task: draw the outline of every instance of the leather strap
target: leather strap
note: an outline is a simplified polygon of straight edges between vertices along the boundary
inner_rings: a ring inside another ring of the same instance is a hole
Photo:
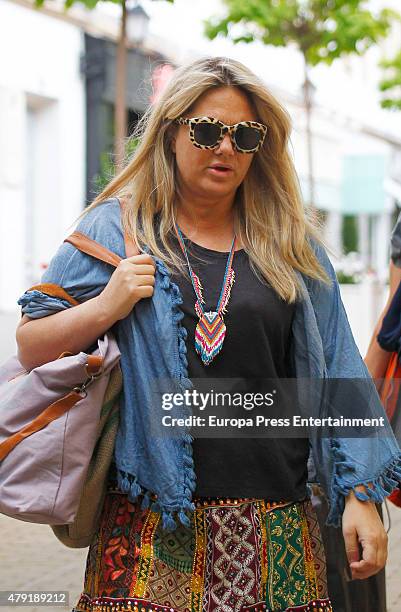
[[[42,413],[27,425],[1,443],[0,444],[0,462],[24,439],[46,426],[51,422],[61,416],[75,405],[82,397],[79,393],[72,391],[46,408]],[[95,376],[100,373],[104,359],[101,355],[89,355],[85,366],[85,370],[88,377]],[[72,355],[72,353],[66,352],[60,355],[58,359],[68,355]]]
[[[0,462],[24,439],[46,426],[51,422],[61,416],[75,405],[82,397],[79,393],[72,391],[46,408],[42,413],[27,425],[1,443],[0,444]],[[74,231],[71,235],[67,237],[64,241],[70,243],[78,249],[83,252],[115,267],[117,267],[122,258],[86,235],[78,231]],[[103,364],[103,357],[99,355],[89,355],[85,367],[88,377],[97,375],[100,371]],[[127,233],[124,233],[124,238],[126,258],[139,253],[139,248],[134,243]],[[30,288],[32,289],[41,287],[46,290],[51,296],[56,286],[50,285],[37,286]],[[64,292],[62,297],[77,304],[79,303],[62,290]],[[126,202],[122,199],[118,199],[122,211]],[[68,351],[59,355],[59,359],[67,355],[72,355]]]
[[[80,303],[76,299],[69,295],[63,288],[58,285],[51,283],[40,283],[42,284],[35,285],[29,288],[27,291],[37,290],[50,296],[58,297],[67,301],[73,305],[77,305]]]
[[[380,397],[383,403],[387,400],[389,392],[391,392],[393,383],[393,379],[398,365],[398,356],[396,352],[393,352],[391,355],[386,369],[385,376],[380,393]]]
[[[61,416],[70,409],[75,406],[76,403],[82,399],[82,395],[72,390],[70,393],[48,406],[45,410],[32,421],[20,430],[8,438],[0,444],[0,462],[24,439],[48,425],[48,424]]]
[[[78,249],[83,252],[115,267],[117,267],[122,258],[86,235],[78,231],[75,231],[65,239],[64,242],[69,242]],[[124,231],[124,240],[126,255],[127,258],[140,253],[139,249],[130,236]],[[122,212],[127,202],[126,199],[121,198],[119,201],[120,207]]]
[[[57,359],[60,359],[67,356],[72,356],[73,354],[72,352],[66,351],[62,353],[61,353]]]
[[[97,375],[100,371],[103,364],[104,358],[100,355],[89,355],[87,361],[85,365],[85,369],[88,376],[88,377]]]
[[[393,418],[396,410],[398,397],[400,390],[400,386],[401,366],[400,366],[397,352],[392,352],[385,374],[385,376],[380,393],[380,397],[390,423]]]
[[[72,244],[81,251],[89,255],[107,263],[115,267],[117,267],[122,258],[97,242],[79,231],[75,231],[64,240],[64,242],[68,242]]]
[[[99,373],[103,364],[103,357],[100,355],[88,355],[87,363],[85,365],[85,370],[88,377],[95,376]],[[64,351],[66,352],[61,353],[57,359],[61,359],[61,358],[69,356],[73,356],[73,353],[68,351]]]

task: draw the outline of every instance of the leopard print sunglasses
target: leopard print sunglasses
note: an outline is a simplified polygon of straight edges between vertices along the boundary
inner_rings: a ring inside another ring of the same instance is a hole
[[[221,143],[226,133],[229,133],[231,141],[235,150],[242,153],[254,153],[258,151],[262,145],[266,136],[267,128],[264,124],[252,121],[245,121],[232,125],[226,125],[220,121],[212,117],[202,117],[188,118],[180,117],[174,120],[180,125],[189,125],[189,137],[192,143],[197,147],[201,149],[213,149]]]

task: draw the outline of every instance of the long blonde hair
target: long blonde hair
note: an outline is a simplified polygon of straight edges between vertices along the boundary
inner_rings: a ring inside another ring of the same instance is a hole
[[[176,192],[176,179],[175,158],[171,148],[171,140],[175,127],[172,120],[187,113],[201,95],[209,89],[224,86],[234,86],[244,91],[257,112],[257,120],[267,125],[268,130],[264,145],[255,156],[244,180],[237,191],[235,205],[235,226],[237,234],[248,255],[252,269],[263,282],[268,282],[285,301],[293,303],[300,294],[300,286],[295,270],[315,279],[329,282],[328,276],[318,261],[308,240],[309,236],[319,242],[319,224],[305,208],[302,201],[298,179],[288,149],[292,121],[287,112],[266,88],[262,81],[240,62],[228,58],[213,57],[199,60],[177,69],[158,101],[145,112],[131,138],[138,138],[139,144],[121,172],[114,177],[80,216],[79,219],[102,202],[114,196],[128,198],[122,218],[123,227],[141,249],[145,244],[149,246],[153,254],[163,260],[169,270],[177,269],[185,274],[185,265],[172,249],[170,238],[174,228]],[[160,212],[158,230],[155,231],[154,216]],[[158,247],[157,238],[161,241],[164,251]]]

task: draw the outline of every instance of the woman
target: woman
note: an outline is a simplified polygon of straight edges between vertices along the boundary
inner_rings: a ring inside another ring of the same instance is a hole
[[[125,258],[118,197],[127,196],[122,225],[143,253],[126,258],[115,271],[80,252],[67,243],[61,246],[42,279],[43,284],[26,292],[19,301],[25,314],[17,333],[20,360],[28,367],[56,358],[62,349],[76,352],[89,346],[112,325],[118,337],[124,381],[124,400],[115,450],[115,468],[98,531],[89,550],[83,592],[76,611],[159,610],[332,610],[326,587],[324,552],[306,487],[308,440],[231,440],[193,441],[188,431],[165,437],[153,436],[148,418],[155,380],[171,378],[181,391],[191,388],[191,378],[263,379],[349,377],[361,377],[369,387],[370,380],[353,340],[340,300],[334,272],[301,203],[295,172],[287,148],[291,128],[288,116],[259,79],[237,61],[209,57],[178,70],[163,95],[142,121],[139,145],[131,161],[89,207],[78,229]],[[401,453],[390,433],[383,439],[373,435],[368,439],[323,437],[310,433],[315,462],[331,504],[330,522],[342,525],[353,576],[360,579],[378,571],[386,561],[386,537],[373,501],[389,493],[400,476]],[[307,387],[306,394],[309,412],[316,415],[321,403]],[[371,413],[384,414],[376,394]],[[82,303],[71,309],[72,297]],[[184,404],[180,415],[190,414]]]

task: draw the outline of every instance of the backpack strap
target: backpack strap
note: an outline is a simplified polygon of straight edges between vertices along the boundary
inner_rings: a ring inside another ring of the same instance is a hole
[[[75,231],[63,240],[68,242],[80,251],[115,267],[121,262],[123,258],[108,249],[96,241],[79,231]],[[55,284],[49,283],[33,285],[28,291],[37,290],[47,294],[64,299],[76,306],[79,302],[73,298],[61,287]],[[124,231],[124,239],[126,258],[140,253],[139,249],[130,236]],[[120,208],[122,213],[123,207],[127,200],[119,199]],[[21,319],[25,316],[21,311]]]
[[[68,242],[74,246],[79,250],[93,257],[111,265],[117,267],[122,258],[99,243],[80,232],[76,231],[64,239],[64,242]]]
[[[122,258],[99,243],[79,231],[75,231],[66,238],[65,238],[64,242],[69,242],[79,250],[87,254],[113,266],[117,267]],[[130,236],[124,231],[124,240],[126,256],[127,258],[140,253],[139,249]],[[126,204],[126,200],[122,198],[119,201],[121,212]]]

